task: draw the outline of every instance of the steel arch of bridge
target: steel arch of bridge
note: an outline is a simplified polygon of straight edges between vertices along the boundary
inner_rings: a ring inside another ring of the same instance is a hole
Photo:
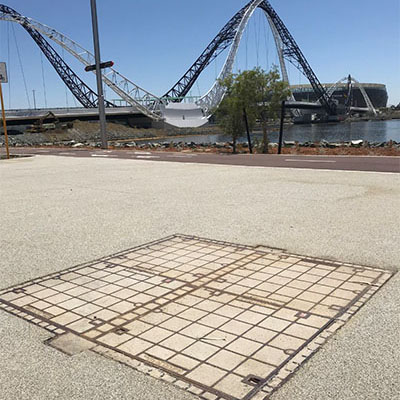
[[[352,76],[350,75],[343,78],[338,81],[327,90],[328,96],[329,94],[330,98],[337,89],[341,83],[347,83],[349,87],[349,93],[353,90],[353,86],[357,87],[360,91],[363,97],[367,107],[368,111],[372,114],[377,115],[377,112],[371,100],[362,84]],[[350,102],[347,104],[348,112],[352,109]],[[350,101],[350,96],[348,96],[348,101]]]
[[[9,19],[17,20],[28,33],[36,43],[52,65],[60,77],[75,97],[86,108],[97,107],[98,101],[98,95],[87,85],[83,82],[65,62],[62,58],[56,51],[44,38],[39,32],[31,27],[27,18],[23,16],[13,9],[7,6],[0,4],[0,13],[6,15]],[[115,107],[112,103],[106,101],[106,107]]]
[[[229,47],[231,48],[219,77],[223,78],[232,72],[234,63],[243,34],[249,20],[257,8],[264,11],[273,32],[280,60],[283,79],[288,80],[284,60],[289,61],[305,75],[309,81],[326,112],[331,115],[336,113],[336,105],[329,94],[321,84],[292,36],[278,15],[267,0],[252,0],[244,7],[228,22],[185,74],[165,95],[160,98],[143,89],[112,68],[108,69],[103,76],[104,82],[123,99],[152,119],[159,120],[166,104],[173,98],[182,98],[187,94],[205,68],[220,54]],[[97,94],[90,89],[71,69],[44,38],[42,34],[54,41],[65,49],[85,65],[93,64],[93,55],[78,44],[64,35],[49,27],[31,19],[23,16],[11,8],[0,4],[0,19],[16,22],[22,25],[42,50],[66,85],[80,102],[86,107],[97,107]],[[225,90],[217,80],[209,91],[196,103],[206,117],[210,116],[213,110],[222,100],[225,94]]]
[[[180,79],[163,97],[169,97],[182,98],[187,94],[202,72],[220,53],[230,46],[233,47],[221,72],[219,78],[223,78],[227,75],[232,72],[233,63],[245,28],[250,18],[257,8],[263,10],[267,18],[273,32],[280,61],[283,79],[288,81],[284,60],[288,61],[298,68],[309,81],[321,103],[326,110],[328,114],[336,114],[336,105],[323,87],[291,34],[285,25],[271,5],[267,0],[251,0],[248,4],[239,11],[223,28],[208,46],[200,56]],[[209,109],[213,108],[222,100],[223,94],[223,89],[217,88],[218,84],[217,82],[212,89],[199,101],[199,105],[204,106]],[[213,91],[217,99],[211,99]]]
[[[95,63],[94,55],[74,41],[56,30],[30,18],[23,16],[9,7],[0,4],[0,20],[15,22],[23,26],[39,46],[57,72],[74,95],[86,108],[97,107],[98,96],[73,72],[45,39],[41,36],[44,35],[62,47],[84,65],[87,66]],[[164,101],[137,85],[112,68],[108,68],[102,75],[103,81],[116,93],[129,104],[135,107],[145,115],[155,120],[161,120],[160,110],[160,106]],[[116,107],[114,104],[107,102],[108,106]],[[78,85],[72,85],[71,83],[78,82]],[[53,55],[57,57],[48,56],[48,54]]]

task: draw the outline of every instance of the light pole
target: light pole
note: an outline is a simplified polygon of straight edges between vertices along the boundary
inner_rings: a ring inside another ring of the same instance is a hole
[[[102,73],[100,65],[101,63],[100,48],[99,39],[98,24],[97,11],[96,0],[91,0],[91,9],[92,19],[93,35],[95,58],[97,83],[98,99],[99,118],[100,124],[100,132],[102,148],[107,150],[108,146],[106,134],[106,122],[105,109],[103,89],[102,80]]]

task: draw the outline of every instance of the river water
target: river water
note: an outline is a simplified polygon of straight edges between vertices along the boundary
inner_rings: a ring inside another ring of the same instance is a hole
[[[284,137],[284,141],[298,141],[299,143],[310,142],[318,142],[324,140],[330,142],[344,142],[352,140],[365,140],[369,142],[386,142],[390,140],[400,142],[400,120],[390,120],[386,121],[365,121],[346,123],[336,123],[295,125],[285,126]],[[230,137],[222,134],[218,135],[197,135],[157,140],[149,140],[153,142],[193,142],[197,144],[204,143],[226,142],[230,140]],[[278,130],[273,129],[269,131],[269,142],[278,142]],[[261,133],[252,133],[252,139],[257,138],[261,140]],[[248,139],[244,136],[238,140],[242,143]]]

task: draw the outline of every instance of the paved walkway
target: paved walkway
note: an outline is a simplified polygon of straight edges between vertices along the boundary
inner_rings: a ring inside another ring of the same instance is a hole
[[[396,173],[400,173],[400,157],[356,156],[315,156],[285,155],[239,154],[235,155],[229,154],[222,154],[156,151],[110,150],[104,151],[99,149],[91,150],[86,149],[60,148],[21,148],[12,151],[17,154],[24,154],[57,155],[75,157],[88,157],[111,158],[133,159],[142,160],[198,163],[247,166],[313,169],[356,171],[387,172]]]
[[[373,266],[394,271],[399,267],[400,180],[398,174],[391,174],[294,169],[233,167],[229,166],[114,159],[106,157],[38,157],[0,161],[0,216],[0,281],[3,288],[173,234],[180,233],[239,243],[283,248],[295,253]],[[88,351],[71,358],[42,344],[50,336],[47,332],[0,311],[0,399],[48,399],[56,397],[62,399],[194,399],[191,394]],[[396,275],[346,326],[287,383],[274,395],[274,399],[397,399],[400,376],[398,330],[400,323],[400,275]]]

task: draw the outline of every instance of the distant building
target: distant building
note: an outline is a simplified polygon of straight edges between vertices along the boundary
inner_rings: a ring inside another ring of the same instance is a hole
[[[386,87],[384,84],[367,83],[361,83],[362,87],[364,88],[375,108],[387,107],[388,95]],[[296,100],[299,101],[304,101],[315,102],[317,99],[315,94],[310,84],[306,84],[302,85],[291,85],[290,87]],[[338,100],[339,104],[345,104],[346,102],[348,89],[346,83],[337,84],[337,88],[333,94],[334,99]],[[352,106],[357,107],[367,107],[365,101],[359,88],[355,86],[353,88],[353,95]],[[326,90],[335,85],[335,84],[326,83],[322,84]]]

